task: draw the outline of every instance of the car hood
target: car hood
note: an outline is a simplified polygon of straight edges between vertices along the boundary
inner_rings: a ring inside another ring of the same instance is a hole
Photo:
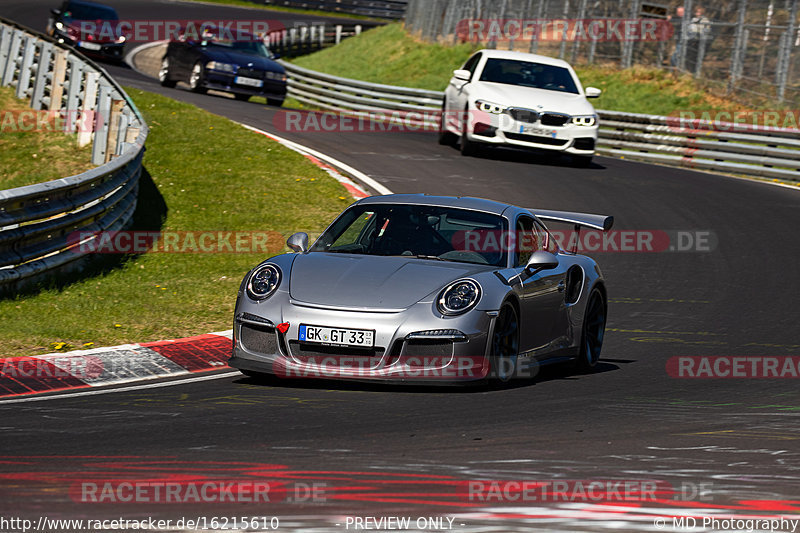
[[[385,309],[406,309],[453,281],[462,277],[476,274],[494,268],[489,266],[450,262],[442,262],[401,257],[386,257],[315,252],[306,254],[298,254],[291,269],[290,296],[297,301],[324,306]]]
[[[593,107],[583,95],[556,91],[489,82],[482,82],[475,87],[472,95],[474,99],[484,99],[497,104],[534,109],[538,111],[549,111],[565,113],[573,115],[590,114],[595,112]]]
[[[278,72],[284,72],[283,66],[267,58],[258,55],[235,52],[221,49],[205,48],[203,51],[204,56],[209,60],[234,64],[254,69]]]

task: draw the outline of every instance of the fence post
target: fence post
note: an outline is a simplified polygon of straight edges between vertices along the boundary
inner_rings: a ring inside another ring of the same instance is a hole
[[[16,97],[23,100],[26,96],[31,83],[31,69],[36,49],[36,40],[33,36],[25,38],[25,45],[22,51],[22,61],[19,68],[19,75],[17,83]]]
[[[686,70],[686,63],[688,32],[688,27],[691,21],[692,0],[684,0],[684,14],[682,19],[680,40],[678,44],[678,49],[677,68],[680,70]]]
[[[4,73],[3,72],[2,86],[8,86],[12,84],[17,67],[21,45],[24,35],[20,30],[13,30],[13,31],[10,41],[10,46]]]
[[[97,107],[96,108],[94,134],[92,150],[92,163],[96,165],[101,165],[106,162],[107,142],[107,138],[109,133],[111,102],[111,86],[102,81],[99,86]]]
[[[31,99],[31,108],[35,110],[41,110],[43,102],[44,94],[50,72],[51,63],[53,54],[53,45],[47,42],[42,42]]]
[[[326,30],[326,25],[323,23],[319,25],[319,39],[318,48],[320,49],[324,48],[325,44]]]
[[[120,117],[125,104],[124,100],[113,99],[111,103],[108,124],[108,132],[105,149],[104,162],[108,162],[116,155],[117,151],[119,128]]]
[[[335,28],[335,44],[337,45],[341,42],[342,32],[342,25],[336,25]]]
[[[546,6],[547,0],[539,0],[537,6],[536,17],[537,21],[541,21],[544,17]],[[539,40],[541,36],[539,34],[535,34],[530,45],[529,51],[532,53],[536,53],[538,49]]]
[[[563,33],[561,36],[559,52],[559,58],[563,60],[565,58],[567,41]],[[568,19],[569,15],[570,0],[564,0],[563,18],[565,22]]]
[[[85,147],[91,140],[92,136],[92,132],[95,128],[89,128],[89,124],[96,124],[95,112],[97,100],[97,87],[100,74],[96,72],[87,72],[86,81],[84,89],[80,121],[78,128],[78,147]]]
[[[785,97],[785,92],[788,81],[788,72],[790,67],[790,63],[795,29],[798,10],[798,0],[792,0],[792,6],[788,24],[788,28],[785,34],[785,44],[782,56],[778,64],[779,81],[778,86],[778,99],[781,103]]]
[[[11,27],[4,25],[0,25],[0,73],[4,73],[8,61],[11,43],[12,31]]]
[[[83,72],[82,63],[77,60],[74,56],[70,55],[68,60],[69,68],[69,75],[67,79],[67,100],[66,104],[67,116],[65,123],[65,133],[72,133],[75,129],[78,119],[78,109],[79,97],[83,82]],[[85,120],[82,116],[80,120]]]
[[[66,73],[67,58],[68,54],[66,50],[62,49],[56,51],[52,78],[48,110],[57,111],[61,109]]]

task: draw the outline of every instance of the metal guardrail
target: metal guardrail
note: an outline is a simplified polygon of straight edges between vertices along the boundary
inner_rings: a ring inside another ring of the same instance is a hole
[[[271,50],[283,57],[293,57],[310,53],[326,47],[333,46],[340,43],[342,39],[360,34],[363,26],[359,24],[339,24],[311,23],[309,24],[299,24],[294,27],[277,30],[268,33],[265,40]]]
[[[655,163],[754,176],[800,180],[800,130],[781,128],[752,127],[742,124],[694,120],[682,122],[679,118],[599,110],[600,127],[596,153]],[[391,121],[391,111],[408,113],[403,117],[403,122],[423,125],[427,128],[438,128],[437,112],[441,111],[443,92],[377,84],[320,73],[282,61],[288,75],[289,96],[311,106],[361,116],[374,116],[384,112]],[[415,111],[421,114],[418,120],[409,119]]]
[[[17,97],[28,100],[32,109],[61,116],[65,134],[77,134],[77,142],[84,146],[92,142],[92,161],[97,167],[80,174],[43,183],[0,191],[0,293],[13,293],[45,276],[80,269],[89,257],[78,253],[74,235],[104,231],[115,231],[126,227],[131,221],[137,202],[139,179],[148,127],[134,103],[119,85],[100,67],[71,48],[7,19],[0,18],[0,85],[14,87]]]
[[[396,20],[403,18],[409,0],[248,0],[253,2],[262,4],[334,12],[338,13],[359,15]]]

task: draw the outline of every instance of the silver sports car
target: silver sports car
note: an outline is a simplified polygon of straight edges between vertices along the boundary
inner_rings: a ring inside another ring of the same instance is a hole
[[[272,257],[248,272],[241,285],[235,310],[233,353],[229,364],[248,375],[432,383],[457,383],[530,377],[541,364],[573,360],[583,369],[591,369],[598,362],[604,335],[607,306],[606,288],[598,265],[591,258],[562,250],[541,221],[555,221],[607,231],[614,221],[610,216],[526,209],[483,199],[411,195],[388,195],[365,198],[349,206],[309,248],[306,233],[294,233],[286,243],[293,252]]]

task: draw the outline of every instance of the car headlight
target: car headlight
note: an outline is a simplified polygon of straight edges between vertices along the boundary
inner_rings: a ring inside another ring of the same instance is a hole
[[[233,73],[235,70],[235,65],[231,64],[214,61],[211,61],[206,64],[207,69],[220,71]]]
[[[280,283],[281,275],[281,270],[275,265],[271,264],[267,264],[255,269],[249,279],[247,285],[247,293],[250,298],[256,300],[263,300],[272,295]]]
[[[597,121],[597,115],[584,115],[582,116],[573,116],[571,120],[573,125],[586,126],[594,126]]]
[[[58,22],[55,22],[55,27],[60,30],[64,28],[64,24],[60,21],[56,21]]]
[[[116,43],[123,43],[126,41],[127,37],[125,35],[121,35],[116,38]]]
[[[269,79],[273,79],[279,81],[286,81],[286,75],[285,73],[275,72],[268,71],[267,73],[266,71],[266,78]]]
[[[509,107],[483,100],[476,100],[475,103],[476,107],[481,111],[494,114],[501,114],[505,112]]]
[[[438,308],[441,313],[445,315],[455,315],[463,313],[474,307],[479,300],[481,295],[481,289],[478,283],[469,279],[463,279],[455,282],[446,287],[441,293],[438,300]]]

